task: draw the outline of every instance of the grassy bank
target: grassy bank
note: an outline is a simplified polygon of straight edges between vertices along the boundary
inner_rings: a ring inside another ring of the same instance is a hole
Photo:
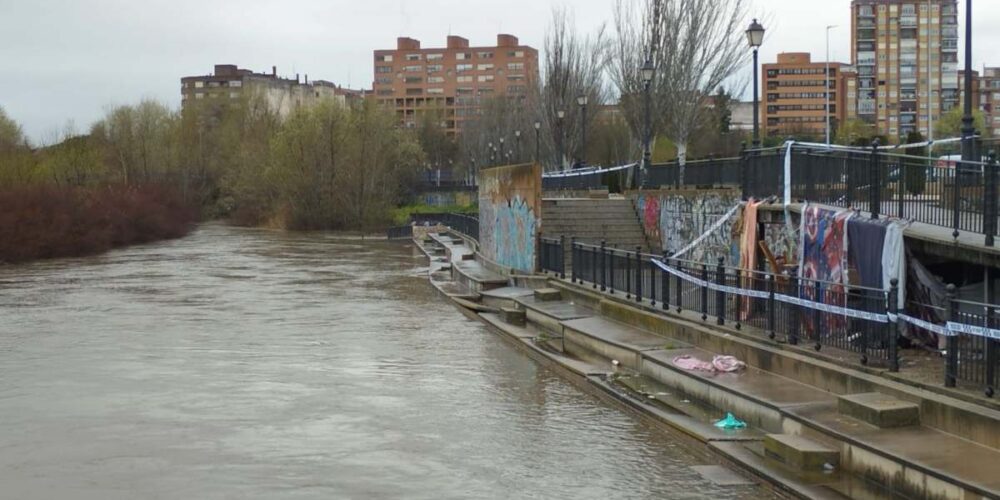
[[[198,218],[198,211],[184,203],[180,195],[173,189],[152,185],[138,187],[117,185],[87,188],[36,186],[0,189],[0,263],[14,263],[40,259],[94,255],[114,248],[185,236]]]

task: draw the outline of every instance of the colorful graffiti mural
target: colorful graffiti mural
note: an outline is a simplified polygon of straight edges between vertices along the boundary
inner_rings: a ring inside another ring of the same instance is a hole
[[[480,174],[479,203],[480,217],[480,250],[485,257],[503,267],[531,273],[536,270],[537,242],[541,229],[541,168],[537,165],[522,165],[482,170]]]
[[[718,191],[698,193],[668,193],[658,192],[636,193],[634,199],[647,239],[652,242],[659,243],[660,250],[672,254],[682,249],[707,231],[734,206],[740,202],[739,196],[736,192]],[[734,248],[738,257],[738,249],[734,245],[732,231],[738,217],[733,217],[710,235],[684,258],[695,261],[716,263],[719,257],[724,257],[728,263],[739,262],[733,260]]]

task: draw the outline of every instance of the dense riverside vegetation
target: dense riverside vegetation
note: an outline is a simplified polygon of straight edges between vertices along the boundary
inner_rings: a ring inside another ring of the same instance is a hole
[[[0,109],[0,262],[96,253],[113,247],[185,235],[193,221],[205,218],[226,218],[240,225],[263,225],[276,228],[368,230],[390,223],[404,186],[413,179],[424,156],[415,132],[397,128],[395,116],[367,102],[348,107],[331,100],[313,107],[299,108],[282,118],[263,99],[251,97],[225,106],[190,107],[181,113],[153,101],[113,108],[84,135],[68,130],[53,145],[32,148],[19,126]]]

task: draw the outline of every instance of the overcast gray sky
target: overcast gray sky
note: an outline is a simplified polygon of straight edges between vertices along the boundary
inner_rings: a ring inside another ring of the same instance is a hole
[[[0,104],[36,142],[45,142],[70,121],[83,132],[111,105],[133,103],[148,96],[179,107],[181,76],[210,73],[215,63],[230,63],[262,72],[276,64],[281,75],[300,73],[354,87],[370,87],[372,78],[372,49],[394,48],[397,35],[417,37],[427,46],[441,46],[448,33],[464,36],[477,45],[494,44],[497,31],[518,35],[524,43],[541,48],[552,8],[563,4],[574,10],[579,27],[589,30],[611,20],[614,0],[489,0],[228,0],[0,0]],[[826,24],[839,24],[831,39],[832,59],[849,62],[850,0],[756,0],[755,12],[768,18],[769,37],[762,51],[762,62],[772,61],[780,51],[812,51],[816,60],[823,60]],[[1000,1],[975,0],[975,66],[1000,64]]]

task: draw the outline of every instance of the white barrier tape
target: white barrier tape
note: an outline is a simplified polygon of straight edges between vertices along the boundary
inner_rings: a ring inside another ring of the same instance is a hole
[[[742,204],[738,204],[735,206],[720,219],[713,224],[707,231],[681,250],[670,257],[673,258],[678,258],[690,251],[706,239],[712,234],[723,226],[728,220],[734,216],[737,211],[741,208]]]
[[[992,329],[984,327],[970,325],[952,322],[948,322],[947,326],[949,330],[957,334],[964,334],[987,338],[989,339],[1000,340],[1000,330]]]
[[[887,315],[851,309],[833,305],[815,302],[804,299],[779,294],[775,294],[775,299],[781,302],[792,304],[833,314],[882,323],[888,323],[889,319]],[[740,296],[764,299],[771,297],[767,291],[751,290],[721,285],[700,279],[668,266],[656,259],[651,259],[653,263],[666,272],[679,277],[697,286],[704,287],[714,291],[720,291]]]
[[[603,169],[592,169],[576,171],[543,174],[543,179],[550,179],[567,178],[584,176],[601,174],[620,171],[632,168],[639,164],[633,164],[625,165]]]
[[[946,326],[934,324],[921,319],[912,317],[905,314],[889,314],[889,320],[894,321],[901,320],[908,323],[925,330],[929,331],[938,335],[947,337],[956,335],[956,333],[950,330]]]

